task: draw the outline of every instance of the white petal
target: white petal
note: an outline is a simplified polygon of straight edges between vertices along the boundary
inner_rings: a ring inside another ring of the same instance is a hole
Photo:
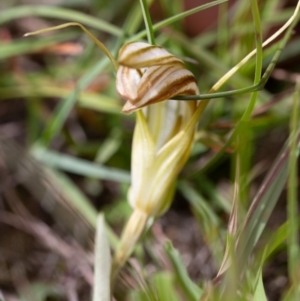
[[[180,123],[178,116],[179,111],[180,103],[179,101],[175,101],[167,100],[168,101],[158,103],[154,105],[148,107],[147,121],[148,121],[150,131],[154,139],[157,151],[173,136],[175,132],[175,128],[178,127],[178,122]]]
[[[141,78],[141,76],[138,70],[126,67],[120,66],[117,72],[116,87],[116,88],[119,94],[123,97],[129,100],[131,100],[136,99],[137,95],[137,88]]]

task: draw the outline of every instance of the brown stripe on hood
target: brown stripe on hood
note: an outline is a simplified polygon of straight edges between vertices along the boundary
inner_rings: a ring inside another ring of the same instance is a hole
[[[175,90],[180,90],[180,87],[187,85],[191,83],[195,83],[195,79],[193,75],[191,74],[192,75],[187,75],[178,79],[172,83],[172,87],[166,86],[161,90],[158,96],[154,97],[145,103],[140,106],[137,105],[138,103],[133,104],[132,102],[126,102],[122,110],[122,112],[126,113],[130,113],[136,110],[145,106],[159,102],[163,100],[167,100],[171,98],[176,95],[177,95],[176,91],[172,92]],[[196,94],[196,90],[195,90],[191,88],[189,89],[184,91],[179,94],[181,95],[192,95]],[[172,90],[171,92],[170,90],[171,88]],[[195,102],[197,101],[192,101]]]
[[[140,56],[141,56],[150,51],[153,49],[158,48],[164,50],[164,48],[157,46],[150,45],[150,46],[144,48],[138,49],[126,55],[122,55],[122,47],[119,53],[119,59],[118,61],[120,65],[126,66],[132,68],[140,68],[159,65],[170,64],[174,62],[181,62],[184,66],[184,63],[171,54],[167,52],[164,56],[157,57],[150,59],[142,61],[136,58]]]

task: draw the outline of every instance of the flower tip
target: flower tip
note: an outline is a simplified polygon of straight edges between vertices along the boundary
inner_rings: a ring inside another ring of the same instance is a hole
[[[129,114],[138,109],[137,107],[128,101],[127,101],[123,107],[122,110],[123,113],[128,114]]]

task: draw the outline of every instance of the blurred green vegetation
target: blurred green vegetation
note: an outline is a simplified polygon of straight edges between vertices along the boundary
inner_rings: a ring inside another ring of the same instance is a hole
[[[104,211],[111,246],[114,250],[120,232],[131,211],[127,201],[127,192],[130,181],[130,158],[134,116],[121,114],[122,102],[115,89],[115,73],[109,61],[87,36],[78,29],[70,28],[43,35],[23,38],[24,33],[71,21],[81,22],[116,55],[121,45],[130,40],[146,40],[146,33],[139,1],[78,1],[61,0],[40,2],[15,0],[0,3],[0,171],[1,188],[0,215],[0,270],[0,300],[83,300],[90,299],[92,269],[90,255],[98,210]],[[300,38],[298,25],[264,89],[258,92],[255,106],[248,118],[240,122],[250,102],[251,94],[238,95],[211,100],[200,120],[192,155],[180,176],[174,203],[170,213],[156,221],[122,274],[115,294],[116,300],[192,300],[230,300],[247,300],[247,294],[254,300],[266,300],[264,286],[270,300],[299,300],[299,270],[297,189],[298,183],[297,159],[299,147],[299,48]],[[201,93],[207,93],[213,84],[256,47],[250,0],[224,2],[192,15],[207,19],[205,29],[181,13],[188,10],[188,1],[167,1],[148,1],[157,43],[184,61],[197,79]],[[262,34],[264,41],[292,16],[297,1],[258,0]],[[253,85],[257,61],[253,57],[227,82],[222,91],[240,89]],[[267,67],[283,35],[263,50],[263,70]],[[231,260],[231,269],[221,277],[214,278],[223,262],[225,253]],[[16,242],[23,231],[26,238],[22,243],[25,251],[18,249]],[[230,232],[231,222],[236,226],[237,232]],[[37,240],[28,242],[28,234]],[[201,5],[195,0],[192,7]]]

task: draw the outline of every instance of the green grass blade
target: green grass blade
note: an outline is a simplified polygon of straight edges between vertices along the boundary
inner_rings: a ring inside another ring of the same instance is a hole
[[[114,168],[110,168],[96,164],[92,162],[74,157],[68,155],[62,154],[45,149],[36,147],[32,151],[33,156],[40,161],[49,166],[58,169],[80,175],[93,178],[105,180],[109,180],[124,183],[130,183],[130,175],[128,172],[120,170]]]
[[[296,86],[296,90],[294,94],[294,99],[290,124],[290,144],[289,167],[288,190],[288,194],[287,213],[289,224],[289,231],[287,248],[288,254],[288,269],[289,277],[293,284],[297,286],[298,280],[299,252],[298,231],[298,192],[297,194],[298,186],[298,177],[297,158],[298,160],[297,151],[297,135],[299,128],[299,122],[300,116],[299,112],[300,86],[300,82],[298,82]],[[293,296],[297,299],[299,299],[300,296]]]
[[[174,283],[174,279],[173,275],[167,272],[159,272],[161,273],[156,273],[153,278],[154,286],[157,293],[158,300],[160,300],[164,301],[165,300],[180,301],[178,294],[176,294]]]
[[[131,9],[127,15],[126,19],[123,25],[124,35],[124,36],[129,37],[136,33],[141,26],[143,19],[143,15],[141,10],[140,3],[137,1],[133,4]],[[148,5],[151,5],[153,1],[153,0],[149,1],[147,1]]]
[[[285,244],[288,234],[289,224],[290,223],[286,222],[280,226],[271,236],[268,240],[268,241],[263,251],[262,258],[262,260],[261,260],[263,263],[277,250]]]
[[[145,0],[140,0],[140,3],[143,15],[145,25],[147,34],[147,36],[149,44],[154,45],[155,45],[155,41],[153,28],[151,19],[150,14],[148,8],[147,1]]]
[[[252,301],[268,301],[265,291],[262,276],[262,271],[260,267],[258,274],[258,279],[255,291],[254,290],[254,295]]]
[[[51,82],[52,83],[48,83],[44,81],[34,80],[32,85],[20,85],[8,87],[0,88],[0,100],[4,100],[18,97],[22,97],[26,98],[31,97],[69,97],[73,93],[71,89],[67,88],[59,87]],[[77,97],[78,105],[87,108],[101,112],[107,113],[120,114],[121,112],[121,107],[120,103],[117,99],[101,94],[92,93],[88,92],[81,92]]]
[[[198,301],[202,293],[202,291],[196,284],[192,282],[188,275],[185,267],[183,263],[177,250],[173,248],[173,247],[170,241],[168,241],[165,246],[165,249],[169,259],[171,261],[173,269],[180,287],[184,293],[190,301]]]
[[[227,54],[229,47],[230,32],[229,31],[229,22],[228,18],[229,16],[228,12],[229,10],[229,6],[228,2],[224,2],[219,5],[218,18],[218,27],[217,36],[218,46],[217,52],[219,56],[220,57],[224,59],[228,65],[229,60],[229,56]]]
[[[74,22],[78,22],[91,27],[111,34],[117,36],[122,36],[123,30],[118,27],[98,18],[76,11],[69,9],[59,7],[55,6],[37,5],[33,6],[27,5],[25,6],[18,6],[11,8],[3,10],[0,16],[0,24],[1,24],[17,19],[26,17],[35,16],[65,20],[68,20]]]
[[[262,51],[262,30],[261,26],[259,10],[258,5],[256,0],[251,0],[251,6],[255,31],[256,51],[256,61],[255,68],[254,85],[259,83],[261,79],[262,69],[263,54]],[[248,120],[255,106],[258,94],[258,92],[257,91],[252,93],[250,102],[246,110],[241,119],[244,122]]]
[[[285,185],[288,175],[288,146],[286,145],[276,160],[273,166],[260,187],[258,193],[254,199],[245,219],[245,220],[239,239],[237,246],[237,255],[240,262],[245,262],[246,258],[250,255],[260,236],[281,193]],[[300,147],[299,141],[298,139],[297,155],[298,155]]]

